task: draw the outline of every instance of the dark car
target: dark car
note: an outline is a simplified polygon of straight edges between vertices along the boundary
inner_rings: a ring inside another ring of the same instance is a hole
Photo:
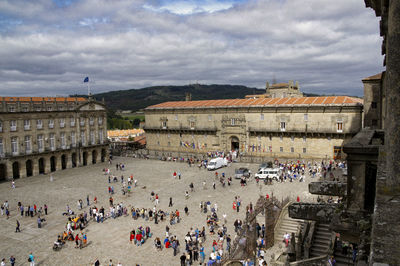
[[[237,179],[241,179],[242,177],[249,178],[251,174],[250,170],[246,168],[238,168],[240,169],[235,169],[235,173],[234,177]]]
[[[265,162],[259,165],[258,172],[260,169],[269,168],[273,168],[273,164],[270,160],[270,162],[266,162],[265,164]]]

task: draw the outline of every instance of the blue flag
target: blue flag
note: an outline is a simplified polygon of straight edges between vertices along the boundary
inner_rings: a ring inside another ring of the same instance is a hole
[[[82,82],[86,83],[89,82],[89,77],[85,77],[84,81]]]

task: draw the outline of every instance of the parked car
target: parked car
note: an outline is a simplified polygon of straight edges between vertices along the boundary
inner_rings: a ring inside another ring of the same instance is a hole
[[[280,176],[281,170],[278,168],[262,168],[264,169],[260,169],[255,175],[255,178],[262,179],[267,179],[267,178],[271,180],[273,179],[278,180],[279,176]]]
[[[234,177],[237,179],[241,179],[242,177],[249,178],[251,174],[251,171],[249,169],[245,168],[238,168],[240,169],[235,169],[235,173]]]
[[[210,161],[207,165],[207,169],[210,170],[214,170],[222,167],[226,167],[228,164],[227,160],[224,158],[215,158],[211,160]]]

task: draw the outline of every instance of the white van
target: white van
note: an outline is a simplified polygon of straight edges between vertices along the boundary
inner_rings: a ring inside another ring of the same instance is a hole
[[[224,158],[222,158],[218,157],[220,158],[215,158],[210,160],[210,161],[207,165],[207,169],[210,170],[214,170],[223,167],[227,166],[227,160]]]
[[[262,179],[267,179],[265,178],[272,179],[278,180],[278,179],[280,175],[281,171],[279,168],[262,168],[264,169],[260,169],[255,175],[255,178]]]

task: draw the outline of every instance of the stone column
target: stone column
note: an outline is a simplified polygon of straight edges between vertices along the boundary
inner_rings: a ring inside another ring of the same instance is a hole
[[[396,0],[390,0],[388,14],[388,29],[386,37],[386,78],[385,83],[387,106],[387,115],[385,121],[386,128],[385,133],[386,158],[387,176],[387,188],[396,193],[400,193],[400,174],[399,170],[400,166],[400,104],[400,48],[400,1]]]
[[[9,160],[8,160],[5,162],[6,166],[6,178],[7,180],[11,180],[13,177],[12,162]]]
[[[26,168],[26,159],[22,159],[18,160],[19,164],[20,178],[23,178],[27,177]]]
[[[32,165],[33,169],[32,170],[33,176],[35,176],[39,175],[39,162],[38,164],[39,157],[34,157],[32,160]]]

